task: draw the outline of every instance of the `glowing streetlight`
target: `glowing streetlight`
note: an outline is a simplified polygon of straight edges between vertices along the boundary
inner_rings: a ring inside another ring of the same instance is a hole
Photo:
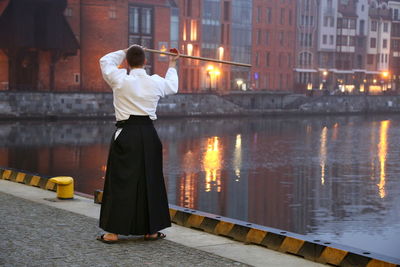
[[[328,72],[327,71],[323,71],[323,73],[322,73],[325,78],[328,74]]]
[[[243,80],[242,79],[238,79],[236,82],[238,86],[238,89],[241,89],[243,82]]]
[[[193,45],[191,44],[187,44],[187,51],[189,56],[192,56],[193,54]]]
[[[224,53],[224,49],[221,45],[221,47],[219,47],[218,51],[219,49],[219,60],[223,60]]]
[[[386,78],[389,76],[389,72],[388,71],[384,71],[383,73],[382,71],[382,75],[385,79]]]

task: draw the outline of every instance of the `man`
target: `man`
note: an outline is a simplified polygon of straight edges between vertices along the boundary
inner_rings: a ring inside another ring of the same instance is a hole
[[[96,238],[104,243],[113,243],[118,242],[118,234],[127,235],[144,235],[144,240],[156,240],[166,237],[160,230],[171,226],[168,204],[162,169],[162,145],[152,122],[157,118],[155,113],[159,99],[167,95],[178,93],[178,76],[175,68],[179,53],[175,48],[173,52],[178,55],[169,58],[169,67],[164,79],[157,75],[148,76],[144,68],[146,62],[144,49],[140,46],[134,45],[127,49],[109,53],[100,59],[100,65],[103,77],[113,90],[113,96],[117,129],[112,138],[108,159],[100,217],[100,227],[108,233]],[[129,75],[125,69],[117,68],[126,59],[130,70]]]

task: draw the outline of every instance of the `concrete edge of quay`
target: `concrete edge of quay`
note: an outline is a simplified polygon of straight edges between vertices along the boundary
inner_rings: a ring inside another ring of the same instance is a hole
[[[395,113],[400,113],[400,95],[344,95],[316,96],[312,97],[296,94],[288,94],[265,92],[233,93],[222,95],[208,93],[190,94],[177,94],[160,99],[156,114],[161,118],[192,117],[222,117],[245,116],[314,115],[333,115]],[[85,93],[73,92],[67,93],[45,92],[30,92],[0,91],[0,120],[22,120],[26,119],[43,120],[74,119],[114,119],[113,98],[112,93],[108,92],[102,93]]]
[[[305,259],[319,263],[337,266],[360,266],[375,267],[379,266],[384,267],[400,266],[400,261],[394,258],[350,247],[321,240],[314,240],[301,235],[273,228],[258,225],[221,216],[186,208],[179,207],[170,204],[170,213],[172,222],[178,225],[202,231],[208,233],[229,238],[247,244],[253,244],[277,251],[301,257]],[[51,191],[56,191],[56,184],[47,180],[51,177],[47,177],[20,171],[15,169],[0,167],[0,179],[11,181],[32,186]],[[96,190],[94,194],[94,203],[101,203],[102,195],[102,190]],[[81,196],[88,197],[84,194],[77,194]]]

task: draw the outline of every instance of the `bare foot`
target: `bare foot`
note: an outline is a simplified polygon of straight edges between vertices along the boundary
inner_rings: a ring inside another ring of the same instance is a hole
[[[106,234],[104,234],[103,239],[109,241],[114,241],[118,240],[118,234],[108,233]]]
[[[154,233],[156,234],[147,234],[146,233],[145,238],[156,238],[158,234],[159,233]]]

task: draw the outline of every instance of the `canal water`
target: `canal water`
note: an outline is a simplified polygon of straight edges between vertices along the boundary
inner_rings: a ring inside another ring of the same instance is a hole
[[[163,142],[164,170],[169,200],[173,204],[301,234],[320,239],[355,247],[364,250],[400,258],[400,115],[381,115],[375,116],[285,117],[265,118],[231,118],[211,119],[201,118],[161,119],[156,122],[156,127]],[[108,147],[114,128],[112,121],[73,121],[39,122],[18,121],[0,123],[0,166],[6,166],[46,175],[69,175],[75,178],[77,191],[92,194],[95,189],[101,189],[103,185]]]

